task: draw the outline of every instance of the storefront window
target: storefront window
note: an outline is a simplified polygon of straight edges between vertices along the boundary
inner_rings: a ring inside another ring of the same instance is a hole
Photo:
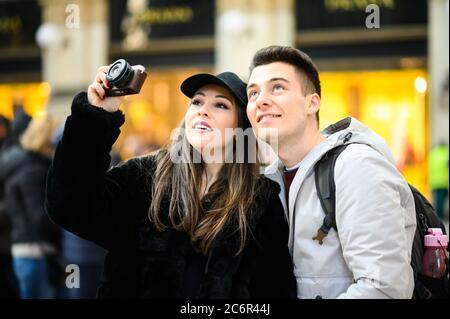
[[[426,93],[427,89],[427,79],[426,72],[422,70],[396,70],[392,71],[333,72],[321,72],[323,98],[320,114],[322,128],[350,114],[367,125],[386,140],[395,158],[397,167],[411,184],[416,185],[422,192],[429,194],[427,183],[427,148],[428,138]]]
[[[37,115],[40,112],[45,111],[50,93],[50,87],[48,83],[29,83],[25,84],[0,84],[0,114],[12,120],[14,113],[14,108],[23,107],[25,112],[33,117]]]

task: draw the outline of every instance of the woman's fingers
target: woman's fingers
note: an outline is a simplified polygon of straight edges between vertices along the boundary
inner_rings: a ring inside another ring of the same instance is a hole
[[[103,66],[99,67],[98,72],[108,73],[106,72],[108,72],[110,67],[112,66],[110,65],[106,65],[108,66]]]
[[[92,84],[88,86],[88,91],[87,89],[88,97],[96,98],[97,99],[101,98],[98,95],[98,94],[94,88],[94,85]]]
[[[103,87],[108,88],[110,87],[109,81],[106,78],[106,73],[102,72],[98,72],[95,79],[95,82],[99,83],[103,85]]]
[[[94,89],[97,93],[100,98],[103,99],[105,98],[105,89],[103,87],[100,83],[95,83],[93,89],[94,87]]]
[[[101,100],[104,99],[105,95],[105,91],[101,84],[97,82],[96,83],[92,83],[88,88],[88,93],[94,95],[92,96]]]
[[[109,70],[111,65],[106,65],[108,66],[102,66],[98,68],[98,72],[95,79],[95,82],[101,83],[105,88],[110,88],[111,86],[106,78],[106,75]]]

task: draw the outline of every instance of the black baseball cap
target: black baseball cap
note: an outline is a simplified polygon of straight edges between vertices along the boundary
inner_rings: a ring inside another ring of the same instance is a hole
[[[241,80],[237,75],[231,72],[224,72],[215,76],[211,74],[203,73],[194,75],[184,80],[180,87],[181,90],[187,97],[192,98],[199,88],[205,85],[212,84],[216,84],[226,88],[232,93],[235,98],[238,105],[239,106],[245,109],[248,101],[246,91],[246,83]]]

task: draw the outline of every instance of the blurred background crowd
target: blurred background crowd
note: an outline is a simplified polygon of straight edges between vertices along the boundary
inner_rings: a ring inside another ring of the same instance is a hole
[[[124,58],[132,64],[145,65],[149,75],[140,94],[128,98],[122,107],[127,119],[111,154],[111,166],[130,157],[148,153],[169,142],[171,131],[181,120],[188,102],[179,91],[179,85],[190,73],[234,71],[246,81],[251,57],[260,48],[273,44],[294,46],[308,53],[317,64],[321,75],[322,87],[321,126],[325,127],[346,116],[356,117],[382,136],[392,149],[399,169],[407,180],[432,200],[440,217],[448,223],[449,57],[449,0],[104,0],[0,0],[0,298],[93,298],[99,280],[104,254],[102,249],[54,226],[44,214],[45,177],[55,146],[61,137],[65,117],[70,113],[71,100],[77,92],[85,90],[94,77],[99,66],[109,64],[119,58]],[[82,275],[79,289],[64,289],[64,267],[68,264],[78,264]],[[52,274],[43,277],[39,273]]]

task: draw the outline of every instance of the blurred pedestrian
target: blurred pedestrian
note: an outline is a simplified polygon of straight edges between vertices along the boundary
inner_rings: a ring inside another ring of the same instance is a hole
[[[45,189],[45,180],[53,152],[51,139],[55,126],[55,122],[51,117],[42,116],[32,120],[23,134],[20,138],[20,147],[17,151],[21,159],[20,168],[11,173],[5,182],[6,210],[10,217],[12,226],[12,251],[14,272],[19,280],[20,298],[55,298],[60,281],[61,270],[57,262],[60,246],[60,228],[49,221],[44,211]]]
[[[226,128],[250,128],[245,113],[246,102],[245,85],[235,74],[228,72],[217,75],[199,74],[186,79],[181,86],[182,92],[192,99],[181,128],[179,138],[175,139],[170,147],[150,155],[132,159],[108,171],[110,148],[119,135],[124,118],[118,108],[123,99],[118,97],[106,97],[104,89],[108,84],[105,77],[109,67],[102,67],[87,93],[81,93],[74,98],[71,114],[67,120],[62,140],[58,145],[47,183],[47,211],[52,220],[75,234],[95,242],[108,250],[98,297],[184,298],[250,298],[263,297],[284,298],[295,297],[295,283],[292,273],[292,263],[287,249],[288,231],[282,207],[278,198],[279,186],[259,174],[258,166],[247,158],[242,164],[236,160],[236,151],[232,163],[219,160],[215,163],[205,160],[205,152],[209,145],[222,152],[226,145],[235,145],[235,136],[229,135],[229,140],[223,139]],[[197,162],[193,158],[203,159]]]
[[[19,297],[19,291],[17,279],[13,270],[11,250],[11,221],[7,212],[5,190],[5,185],[6,181],[21,165],[24,158],[23,153],[19,144],[19,139],[27,127],[31,119],[29,115],[24,112],[22,107],[16,105],[14,116],[10,124],[6,118],[0,115],[0,209],[0,298],[10,298],[15,299]]]
[[[1,149],[3,144],[7,139],[10,133],[10,123],[8,119],[4,116],[0,114],[0,149]]]
[[[4,184],[3,179],[0,179],[0,299],[10,298],[14,299],[18,297],[18,292],[17,285],[13,271],[12,265],[10,235],[11,227],[9,217],[6,212],[4,190]],[[5,117],[0,114],[0,171],[2,166],[1,160],[3,151],[2,146],[9,137],[10,133],[10,121]]]
[[[432,190],[433,200],[433,205],[439,217],[442,219],[445,217],[445,204],[448,203],[449,177],[449,151],[447,143],[441,142],[431,150],[429,157],[429,182]]]

